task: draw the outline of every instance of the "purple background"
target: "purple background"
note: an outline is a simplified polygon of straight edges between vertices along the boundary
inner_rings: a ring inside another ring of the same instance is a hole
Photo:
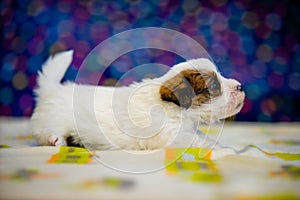
[[[246,1],[239,0],[233,1],[220,0],[202,1],[178,1],[174,0],[150,1],[91,1],[87,0],[77,1],[64,0],[58,1],[30,1],[19,1],[1,1],[0,6],[2,34],[1,41],[0,101],[1,115],[10,116],[30,116],[34,108],[33,90],[36,85],[36,74],[49,54],[69,49],[75,49],[75,57],[71,67],[68,71],[65,79],[74,80],[78,69],[88,53],[102,41],[120,32],[134,28],[154,26],[167,28],[182,32],[200,43],[210,54],[224,76],[238,79],[243,84],[247,97],[241,113],[236,116],[236,120],[247,121],[300,121],[300,47],[299,43],[300,9],[290,1]],[[121,57],[106,71],[99,84],[110,85],[115,84],[125,72],[136,66],[152,62],[164,64],[170,66],[181,61],[182,58],[172,53],[158,50],[137,50]],[[123,84],[129,84],[135,77],[129,77]]]

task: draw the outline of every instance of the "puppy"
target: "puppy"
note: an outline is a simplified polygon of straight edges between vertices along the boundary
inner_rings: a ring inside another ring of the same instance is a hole
[[[178,147],[197,146],[201,145],[201,138],[196,134],[199,127],[204,124],[209,124],[236,114],[241,110],[245,96],[240,83],[236,80],[224,78],[217,70],[216,66],[211,61],[202,58],[191,60],[175,65],[164,76],[153,79],[146,79],[139,83],[134,83],[127,87],[110,87],[82,85],[71,82],[60,83],[73,57],[73,51],[69,50],[50,57],[44,64],[37,80],[38,86],[35,92],[37,96],[37,104],[31,119],[31,126],[33,134],[41,145],[63,146],[70,143],[82,146],[95,150],[114,150],[118,149],[135,150],[150,150],[173,146]]]

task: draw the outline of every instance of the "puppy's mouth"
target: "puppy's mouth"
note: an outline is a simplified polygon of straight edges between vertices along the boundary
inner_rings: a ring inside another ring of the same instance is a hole
[[[243,106],[243,103],[238,103],[238,105],[234,108],[237,109],[238,109]]]
[[[226,117],[229,117],[238,113],[241,109],[243,107],[245,95],[242,91],[242,93],[231,92],[229,96],[228,102],[226,104]]]

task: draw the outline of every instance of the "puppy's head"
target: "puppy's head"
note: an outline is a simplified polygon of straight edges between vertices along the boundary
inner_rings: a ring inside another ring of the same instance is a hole
[[[166,74],[165,79],[160,89],[160,96],[163,101],[175,104],[179,107],[186,109],[199,109],[203,111],[207,114],[211,114],[214,118],[221,119],[234,115],[239,112],[243,105],[245,95],[239,82],[232,79],[227,79],[221,76],[213,63],[206,59],[196,59],[176,65]]]

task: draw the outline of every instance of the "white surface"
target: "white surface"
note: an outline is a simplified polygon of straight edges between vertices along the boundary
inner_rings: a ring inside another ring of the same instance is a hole
[[[257,158],[255,150],[249,155],[238,156],[234,155],[220,156],[215,163],[219,170],[223,180],[221,183],[194,182],[186,180],[181,176],[168,174],[164,168],[165,150],[149,152],[134,152],[114,151],[96,152],[96,159],[90,164],[46,164],[48,159],[60,149],[56,147],[29,147],[36,144],[30,137],[20,140],[20,135],[30,135],[27,119],[14,120],[1,118],[0,123],[0,142],[11,146],[13,148],[0,149],[0,199],[229,199],[246,197],[250,198],[286,194],[293,195],[300,198],[300,179],[292,176],[270,176],[271,172],[281,171],[281,165],[293,165],[300,166],[299,161],[285,161],[278,159]],[[233,146],[238,149],[250,144],[254,144],[268,151],[293,152],[300,152],[299,145],[270,144],[270,139],[290,139],[296,141],[300,141],[299,124],[269,124],[227,123],[223,129],[222,135],[215,134],[208,134],[212,138],[220,138],[218,142],[224,146]],[[34,178],[22,181],[11,178],[19,169],[36,169],[43,174],[51,174],[56,176],[45,178]],[[117,187],[113,188],[97,183],[108,177],[133,181],[133,186],[127,189]],[[125,173],[119,171],[129,171],[132,173]],[[90,181],[92,186],[82,186],[89,184]],[[132,172],[141,172],[136,175]],[[219,153],[225,153],[221,149]],[[5,178],[10,175],[9,179]]]

